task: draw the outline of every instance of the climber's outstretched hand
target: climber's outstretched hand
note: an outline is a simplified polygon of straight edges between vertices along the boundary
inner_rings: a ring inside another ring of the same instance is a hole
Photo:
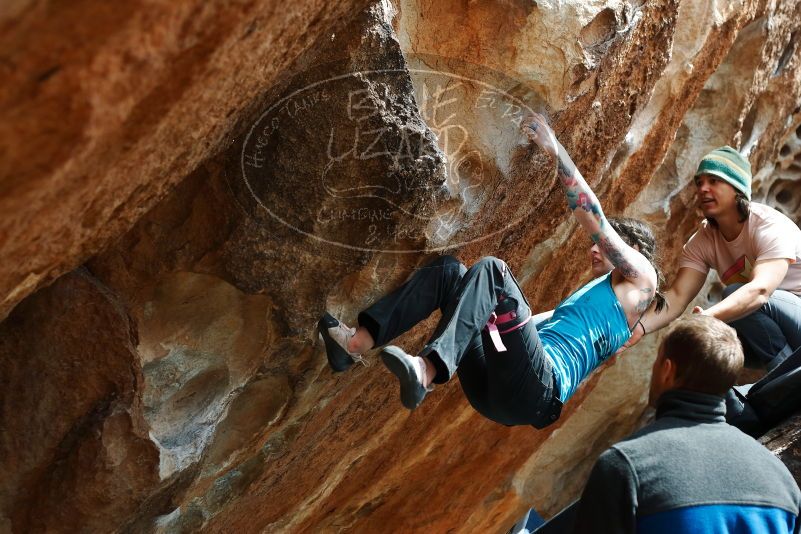
[[[544,117],[536,113],[527,117],[522,124],[522,128],[528,138],[542,148],[546,152],[556,157],[558,153],[558,142],[553,131],[547,123]]]

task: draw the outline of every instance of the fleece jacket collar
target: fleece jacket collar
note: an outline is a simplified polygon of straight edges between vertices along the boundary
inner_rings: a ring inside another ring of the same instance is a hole
[[[665,392],[659,399],[657,403],[656,418],[671,417],[690,420],[697,422],[725,422],[726,407],[724,398],[719,396],[678,389]]]

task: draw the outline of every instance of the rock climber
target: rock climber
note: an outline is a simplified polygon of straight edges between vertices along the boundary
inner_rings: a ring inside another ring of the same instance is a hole
[[[333,371],[344,371],[372,347],[385,345],[439,309],[443,312],[432,336],[419,355],[411,355],[395,345],[384,346],[380,354],[383,363],[399,379],[402,405],[413,411],[435,384],[446,383],[456,372],[468,401],[481,415],[504,425],[532,425],[540,429],[554,422],[583,379],[625,344],[654,297],[661,308],[663,300],[658,290],[658,272],[654,265],[655,239],[647,225],[632,219],[607,220],[600,203],[543,117],[535,114],[522,129],[529,139],[556,159],[557,175],[573,214],[592,240],[591,255],[594,279],[570,295],[553,310],[532,317],[530,306],[505,262],[493,257],[484,257],[468,269],[451,256],[444,256],[415,271],[408,281],[358,315],[358,328],[350,328],[327,312],[317,324]]]

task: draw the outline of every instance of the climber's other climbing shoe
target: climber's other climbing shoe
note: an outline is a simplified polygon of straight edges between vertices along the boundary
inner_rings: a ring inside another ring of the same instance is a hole
[[[347,347],[350,340],[356,332],[355,328],[350,328],[326,312],[318,323],[318,328],[319,336],[324,344],[327,357],[330,366],[334,372],[339,372],[347,370],[355,361],[363,361],[362,356],[357,353],[351,353],[347,351]]]
[[[383,363],[398,379],[400,384],[401,403],[410,410],[417,408],[429,391],[421,382],[415,370],[414,359],[399,347],[390,345],[382,350],[380,355]]]

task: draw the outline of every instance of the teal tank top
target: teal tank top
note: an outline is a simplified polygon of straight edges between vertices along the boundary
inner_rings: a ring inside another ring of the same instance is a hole
[[[612,288],[610,273],[595,279],[579,289],[558,305],[554,311],[553,316],[539,326],[538,331],[545,353],[551,361],[559,391],[559,398],[563,403],[572,396],[581,381],[606,359],[617,351],[631,336],[624,310]]]

